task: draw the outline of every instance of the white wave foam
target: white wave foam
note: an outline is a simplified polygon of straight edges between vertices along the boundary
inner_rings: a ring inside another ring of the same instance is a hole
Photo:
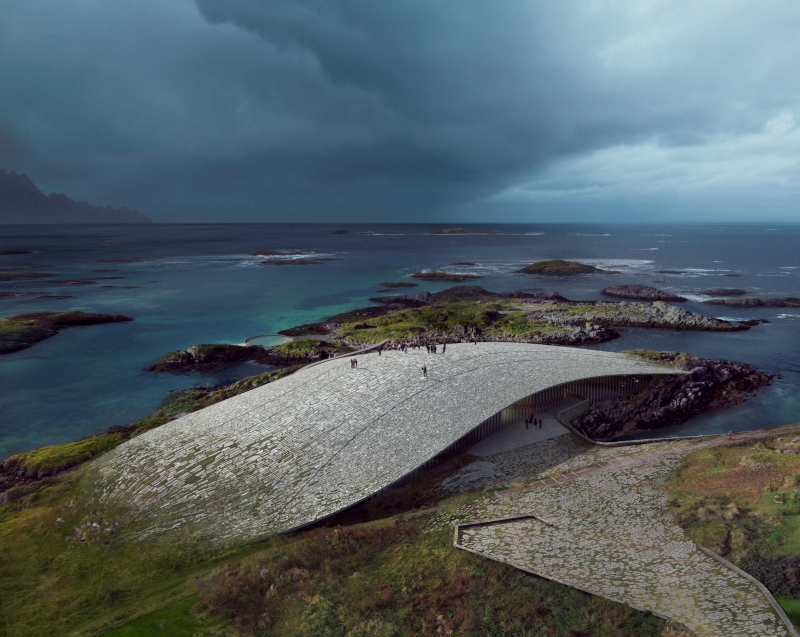
[[[708,300],[713,297],[711,297],[694,294],[690,293],[682,292],[678,292],[676,293],[690,301],[703,302]]]
[[[776,315],[776,318],[782,318],[780,319],[787,318],[800,318],[800,314],[783,313]]]

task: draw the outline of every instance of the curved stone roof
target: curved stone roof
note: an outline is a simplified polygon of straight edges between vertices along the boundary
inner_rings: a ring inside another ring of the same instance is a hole
[[[446,354],[431,355],[423,350],[391,351],[359,357],[359,368],[351,370],[349,360],[333,360],[299,370],[295,374],[188,415],[132,439],[95,461],[87,479],[91,497],[108,506],[125,508],[128,520],[139,519],[143,536],[174,530],[224,543],[254,540],[299,527],[351,506],[410,473],[497,412],[528,395],[565,382],[598,376],[636,374],[673,374],[677,371],[620,354],[573,348],[514,343],[449,344]],[[423,379],[420,368],[427,364],[428,377]]]

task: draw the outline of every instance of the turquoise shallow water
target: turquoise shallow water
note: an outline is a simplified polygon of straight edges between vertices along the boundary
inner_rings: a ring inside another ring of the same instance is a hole
[[[631,348],[678,349],[700,355],[738,359],[783,375],[773,387],[742,407],[704,417],[683,427],[693,432],[724,431],[800,421],[800,311],[763,308],[740,310],[702,304],[698,292],[713,287],[742,287],[761,295],[800,296],[799,226],[719,225],[483,225],[500,234],[472,236],[435,235],[436,225],[298,225],[218,224],[196,225],[41,227],[4,227],[0,233],[0,249],[30,249],[33,254],[0,256],[0,268],[26,267],[55,273],[58,279],[93,278],[95,285],[73,286],[39,282],[0,282],[0,289],[27,292],[23,297],[0,299],[0,317],[24,312],[69,309],[130,314],[135,322],[70,329],[27,350],[0,358],[0,457],[35,446],[75,439],[144,417],[158,407],[173,389],[224,383],[265,370],[253,364],[238,365],[210,374],[156,374],[144,371],[163,353],[202,342],[239,342],[364,305],[381,290],[379,282],[404,280],[419,269],[473,272],[485,276],[477,284],[494,291],[552,289],[574,299],[598,299],[603,286],[638,282],[689,295],[688,309],[719,317],[767,319],[771,322],[737,334],[627,330],[621,339],[599,346],[612,351]],[[620,275],[596,275],[554,280],[518,275],[513,271],[533,261],[554,258],[574,259],[621,271]],[[264,266],[250,251],[295,250],[304,256],[336,259],[314,265]],[[409,291],[439,291],[452,283],[422,283]],[[130,256],[143,261],[120,263],[99,261]],[[683,269],[682,275],[659,274],[660,269]],[[58,300],[37,297],[67,294],[75,298]],[[467,261],[475,266],[452,266]],[[332,233],[342,227],[348,234]]]

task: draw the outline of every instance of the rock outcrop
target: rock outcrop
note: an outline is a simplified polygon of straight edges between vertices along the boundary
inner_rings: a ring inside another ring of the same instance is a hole
[[[579,326],[588,320],[604,326],[662,328],[684,330],[723,331],[740,331],[749,329],[749,326],[729,322],[724,320],[693,313],[687,310],[658,301],[651,303],[640,303],[623,301],[618,303],[608,302],[599,302],[591,305],[591,312],[581,313],[565,313],[542,310],[531,312],[528,316],[533,319],[545,322],[558,327]]]
[[[369,298],[370,301],[387,305],[393,305],[405,307],[420,307],[429,304],[432,296],[430,292],[421,292],[412,294],[399,294],[379,297]]]
[[[587,436],[596,439],[608,439],[631,433],[677,425],[702,412],[723,408],[744,402],[746,394],[770,384],[774,376],[759,371],[748,365],[729,361],[702,359],[674,352],[648,353],[647,359],[669,363],[688,372],[682,376],[657,379],[633,396],[597,403],[571,423]]]
[[[257,346],[243,346],[227,344],[200,344],[189,347],[186,351],[180,350],[171,352],[163,356],[148,371],[169,372],[195,370],[206,371],[230,364],[254,359],[264,352],[264,348]]]
[[[626,285],[608,287],[602,290],[601,294],[614,297],[637,300],[646,301],[685,302],[686,298],[648,286],[635,284],[630,284]]]
[[[211,371],[231,364],[249,361],[264,365],[281,366],[305,364],[328,358],[340,352],[343,348],[335,343],[313,339],[292,341],[269,349],[258,345],[204,344],[193,345],[186,350],[173,351],[161,357],[148,371],[180,373],[190,371]]]

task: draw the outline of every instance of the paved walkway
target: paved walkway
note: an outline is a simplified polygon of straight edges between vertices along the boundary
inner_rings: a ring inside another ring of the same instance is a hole
[[[522,447],[558,436],[569,434],[568,430],[556,420],[555,415],[543,413],[536,416],[543,420],[541,428],[527,427],[523,419],[484,439],[468,450],[470,454],[480,457],[484,457]]]
[[[719,439],[700,443],[655,443],[632,448],[606,449],[591,448],[541,472],[529,485],[488,495],[478,501],[439,513],[435,524],[467,523],[516,516],[534,516],[523,519],[461,527],[455,543],[461,548],[571,586],[675,619],[700,635],[734,637],[770,637],[790,634],[756,585],[696,548],[674,521],[662,488],[682,455],[695,448],[719,443]]]
[[[607,375],[680,373],[617,353],[572,348],[515,343],[448,344],[446,354],[429,355],[425,350],[395,351],[358,356],[358,369],[351,369],[348,359],[326,361],[164,425],[123,444],[94,462],[84,484],[95,506],[113,508],[128,528],[137,528],[140,538],[175,531],[228,545],[258,539],[308,524],[359,502],[425,464],[492,415],[524,397],[568,381]],[[422,378],[421,365],[428,367],[428,378]]]

